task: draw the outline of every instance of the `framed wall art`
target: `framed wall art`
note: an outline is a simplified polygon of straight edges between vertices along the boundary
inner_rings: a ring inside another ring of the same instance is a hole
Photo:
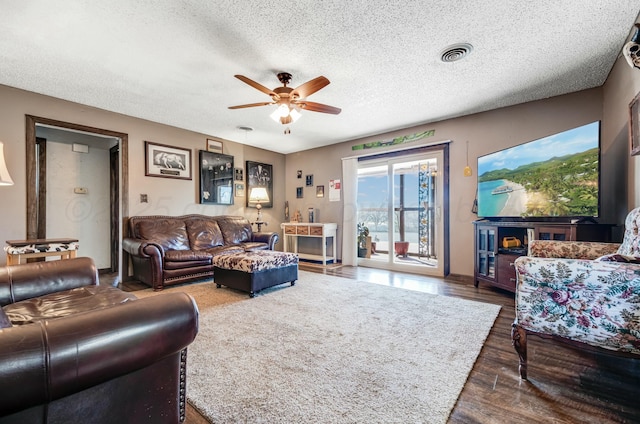
[[[217,153],[223,153],[223,146],[222,142],[216,140],[208,139],[207,140],[206,150],[210,152]]]
[[[199,154],[200,190],[200,204],[216,204],[229,205],[233,204],[233,184],[234,160],[233,156],[201,150],[200,149]]]
[[[253,188],[263,187],[266,188],[268,200],[260,201],[261,207],[264,208],[273,208],[273,169],[272,165],[268,164],[250,161],[246,161],[246,206],[255,208],[258,202],[250,201],[251,193]]]
[[[296,190],[296,198],[303,198],[303,187],[297,187]]]
[[[313,175],[306,175],[306,186],[311,187],[313,186]]]
[[[191,150],[166,145],[147,141],[145,141],[145,176],[172,178],[190,180],[192,179],[192,167]]]
[[[244,197],[245,195],[245,187],[244,183],[236,183],[235,186],[235,196],[238,197]]]
[[[640,154],[640,93],[638,93],[631,102],[629,106],[629,127],[630,149],[631,156]]]
[[[324,185],[318,185],[320,186],[316,186],[316,197],[321,198],[325,197],[324,196]]]

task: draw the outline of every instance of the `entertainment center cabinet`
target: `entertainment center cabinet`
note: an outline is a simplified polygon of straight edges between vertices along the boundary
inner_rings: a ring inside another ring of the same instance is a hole
[[[515,293],[516,285],[516,277],[514,262],[516,258],[527,254],[527,244],[530,239],[541,240],[611,242],[612,225],[591,223],[538,222],[526,221],[501,221],[479,220],[474,222],[475,236],[475,257],[474,284],[476,288],[481,281]],[[506,237],[508,246],[502,245]]]

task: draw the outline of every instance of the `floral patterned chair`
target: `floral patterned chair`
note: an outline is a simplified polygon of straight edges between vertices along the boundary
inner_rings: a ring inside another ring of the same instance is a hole
[[[640,358],[640,207],[629,213],[625,221],[625,232],[622,244],[608,243],[553,241],[530,241],[528,256],[522,256],[515,261],[517,278],[516,299],[516,317],[512,327],[512,342],[519,356],[519,371],[522,379],[527,379],[527,334],[569,341],[582,348],[593,347]]]

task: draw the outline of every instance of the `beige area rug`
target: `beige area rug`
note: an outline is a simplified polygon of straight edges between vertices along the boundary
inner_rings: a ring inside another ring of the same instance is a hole
[[[299,280],[293,288],[287,284],[263,291],[251,300],[246,294],[224,288],[216,289],[213,283],[192,284],[166,290],[182,290],[194,296],[200,308],[200,330],[195,342],[188,349],[187,395],[189,402],[213,423],[445,423],[463,387],[486,338],[500,310],[500,306],[412,291],[301,271]],[[141,297],[151,294],[148,290],[135,293]]]

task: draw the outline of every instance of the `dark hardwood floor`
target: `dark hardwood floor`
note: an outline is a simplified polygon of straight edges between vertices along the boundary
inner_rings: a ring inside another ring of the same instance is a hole
[[[514,298],[512,293],[481,284],[479,288],[474,287],[471,280],[441,279],[361,267],[343,267],[327,269],[301,264],[300,269],[375,283],[501,305],[502,309],[488,337],[449,419],[450,423],[640,423],[640,360],[581,350],[557,341],[532,336],[528,338],[529,365],[528,369],[529,381],[521,381],[518,374],[518,358],[511,344],[510,330],[514,317]],[[208,422],[189,405],[186,424],[200,424]]]

